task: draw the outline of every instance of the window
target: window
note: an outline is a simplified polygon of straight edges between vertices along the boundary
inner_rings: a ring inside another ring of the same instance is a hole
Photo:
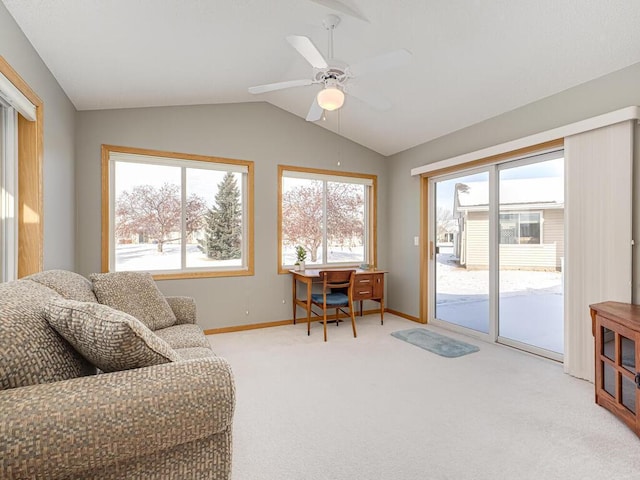
[[[314,267],[368,264],[376,264],[375,226],[376,190],[377,176],[284,166],[279,166],[279,260],[280,272],[284,273],[296,263],[295,246],[302,246],[307,254],[305,265]]]
[[[541,244],[541,212],[520,212],[518,213],[500,213],[500,244]]]
[[[103,191],[108,192],[107,205],[103,205],[104,229],[109,235],[102,249],[108,253],[103,258],[103,271],[149,271],[159,278],[253,275],[252,193],[253,187],[253,162],[119,147],[103,146]]]

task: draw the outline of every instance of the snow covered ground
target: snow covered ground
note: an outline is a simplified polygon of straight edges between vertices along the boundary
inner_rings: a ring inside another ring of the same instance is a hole
[[[116,246],[116,269],[119,271],[157,271],[176,270],[181,268],[180,245],[171,243],[165,243],[163,247],[163,252],[158,252],[157,248],[157,244],[125,244]],[[187,268],[218,267],[241,266],[243,261],[239,260],[216,260],[208,259],[199,249],[197,244],[187,244]]]
[[[562,272],[552,272],[517,270],[504,270],[499,272],[500,294],[499,308],[500,312],[499,335],[505,337],[559,353],[563,353],[564,331]],[[489,270],[468,270],[458,265],[454,256],[449,253],[441,253],[437,255],[436,279],[436,318],[488,334],[489,328]]]

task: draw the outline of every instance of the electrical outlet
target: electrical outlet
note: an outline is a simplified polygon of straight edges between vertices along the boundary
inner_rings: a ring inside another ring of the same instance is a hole
[[[414,236],[414,246],[419,246],[419,236]]]
[[[286,302],[286,300],[284,299],[282,299],[282,304],[285,304]]]
[[[245,315],[249,316],[247,315],[249,315],[249,310],[246,310]]]

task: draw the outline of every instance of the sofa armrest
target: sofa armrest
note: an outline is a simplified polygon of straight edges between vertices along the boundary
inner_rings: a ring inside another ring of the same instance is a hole
[[[156,366],[0,391],[0,479],[81,477],[84,471],[104,467],[230,430],[235,404],[235,388],[230,365],[219,356]]]
[[[191,297],[181,296],[167,296],[166,299],[175,315],[177,320],[176,324],[196,324],[196,306],[195,299]]]

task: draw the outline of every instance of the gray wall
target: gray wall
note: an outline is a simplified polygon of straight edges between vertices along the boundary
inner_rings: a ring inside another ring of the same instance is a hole
[[[6,9],[4,4],[0,3],[0,53],[44,102],[44,193],[44,269],[60,268],[73,270],[75,266],[75,210],[74,177],[75,109],[61,88]]]
[[[195,295],[202,312],[210,312],[200,320],[205,328],[290,319],[289,277],[276,274],[276,167],[278,163],[337,169],[333,155],[340,149],[343,170],[378,174],[379,267],[388,268],[387,307],[414,316],[419,314],[419,247],[413,246],[413,237],[419,234],[419,179],[410,176],[411,168],[529,135],[630,105],[640,105],[640,63],[625,69],[395,155],[388,159],[267,104],[251,104],[80,112],[76,115],[75,109],[4,6],[0,2],[0,53],[43,99],[45,116],[44,193],[44,268],[67,268],[86,274],[100,270],[100,144],[104,143],[253,160],[256,164],[256,276],[248,277],[159,282],[165,293]],[[640,268],[635,260],[634,271],[636,279]]]
[[[389,239],[389,251],[394,261],[389,275],[387,304],[390,308],[417,317],[419,313],[419,247],[413,247],[413,237],[419,234],[420,208],[420,192],[419,179],[410,175],[410,169],[423,165],[530,135],[632,105],[640,105],[640,63],[544,99],[397,154],[389,158],[389,184],[391,193],[389,207],[389,228],[394,233]],[[633,270],[637,273],[640,269],[636,266]],[[637,216],[640,208],[634,208]]]
[[[277,274],[277,164],[283,164],[378,175],[378,203],[382,208],[378,213],[378,263],[383,268],[387,266],[388,223],[385,207],[389,200],[387,161],[383,156],[266,103],[247,103],[243,104],[147,108],[80,112],[77,117],[76,186],[78,203],[77,270],[83,274],[100,271],[101,247],[100,189],[101,185],[100,157],[101,143],[255,161],[255,276],[158,281],[159,288],[167,295],[190,295],[197,299],[200,325],[206,329],[292,319],[290,276]],[[341,164],[338,168],[336,156],[339,152]]]

